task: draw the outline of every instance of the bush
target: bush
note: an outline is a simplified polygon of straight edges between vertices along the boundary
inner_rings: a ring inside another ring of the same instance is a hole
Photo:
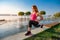
[[[58,12],[54,14],[54,17],[60,17],[60,12]]]
[[[24,12],[19,12],[18,15],[20,16],[24,15]]]
[[[42,15],[45,15],[47,13],[44,11],[40,11],[41,16]]]
[[[31,12],[27,12],[24,14],[29,15],[31,14]]]

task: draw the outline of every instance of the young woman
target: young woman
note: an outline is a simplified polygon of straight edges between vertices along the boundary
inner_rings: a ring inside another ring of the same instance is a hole
[[[37,14],[39,13],[38,10],[37,6],[35,5],[33,5],[32,8],[32,12],[30,16],[30,19],[28,29],[27,33],[25,34],[26,36],[31,35],[31,28],[33,24],[35,27],[41,27],[42,29],[43,25],[39,25],[39,23],[37,19],[37,18],[39,15],[41,19],[39,20],[43,20],[43,19],[42,15]]]

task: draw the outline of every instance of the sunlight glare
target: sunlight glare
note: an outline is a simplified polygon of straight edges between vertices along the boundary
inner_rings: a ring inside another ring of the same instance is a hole
[[[7,5],[1,5],[0,8],[0,14],[14,14],[18,11],[17,10],[15,7]]]

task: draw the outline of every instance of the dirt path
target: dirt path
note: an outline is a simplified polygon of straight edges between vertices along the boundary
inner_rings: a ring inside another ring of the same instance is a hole
[[[56,22],[52,23],[44,25],[44,26],[49,27],[51,27],[59,23],[60,22]]]

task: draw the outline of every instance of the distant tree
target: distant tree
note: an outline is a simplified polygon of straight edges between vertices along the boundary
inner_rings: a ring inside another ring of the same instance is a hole
[[[42,15],[45,15],[47,13],[44,11],[40,11],[41,16]]]
[[[30,15],[32,13],[28,11],[29,12],[24,13],[27,15]]]
[[[58,12],[54,14],[54,17],[60,17],[60,12]]]
[[[19,12],[18,15],[20,16],[24,15],[24,12]]]

